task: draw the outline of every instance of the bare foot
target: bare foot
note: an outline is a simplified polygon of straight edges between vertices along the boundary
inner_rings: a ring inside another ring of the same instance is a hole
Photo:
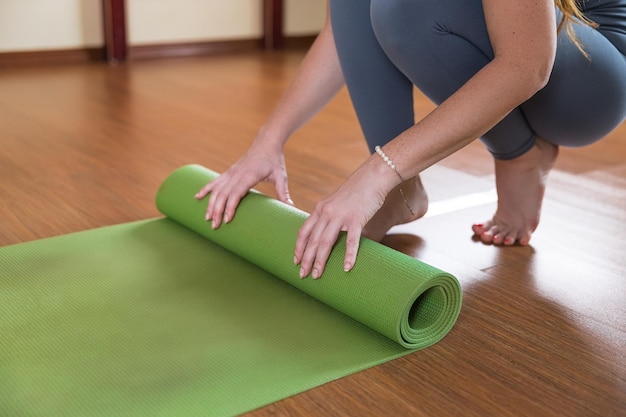
[[[396,225],[407,223],[418,219],[422,217],[426,214],[428,207],[428,198],[420,180],[419,175],[415,177],[405,181],[390,192],[381,208],[365,227],[363,231],[363,236],[375,241],[380,242],[390,228]],[[400,186],[406,199],[406,202],[400,191]],[[412,213],[407,206],[407,203],[411,207]]]
[[[558,155],[558,147],[537,138],[536,146],[521,156],[511,160],[495,160],[496,187],[498,195],[498,203],[497,210],[492,219],[483,224],[475,224],[471,227],[474,233],[482,242],[500,245],[528,245],[532,234],[538,226],[547,177]]]

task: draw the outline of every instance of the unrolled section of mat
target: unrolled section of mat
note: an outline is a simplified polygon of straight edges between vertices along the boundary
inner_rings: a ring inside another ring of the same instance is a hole
[[[434,267],[377,243],[366,239],[362,239],[355,267],[348,273],[343,271],[345,235],[339,240],[330,256],[324,276],[320,280],[298,279],[299,268],[293,262],[295,240],[299,228],[307,217],[306,213],[258,193],[249,193],[241,202],[233,222],[214,231],[204,219],[206,202],[198,202],[191,198],[203,185],[215,178],[219,174],[198,165],[188,165],[175,171],[164,181],[157,194],[157,206],[162,213],[242,257],[328,305],[408,348],[419,349],[433,344],[446,335],[455,322],[461,308],[461,288],[455,277]]]
[[[0,416],[33,417],[235,416],[414,351],[403,346],[424,347],[441,339],[454,323],[460,307],[460,290],[454,277],[365,240],[354,272],[345,273],[339,269],[340,243],[327,272],[321,280],[300,280],[292,263],[294,238],[306,215],[259,194],[246,196],[234,221],[215,232],[202,220],[207,201],[197,202],[192,195],[216,174],[195,165],[176,170],[163,184],[158,193],[158,206],[168,217],[112,226],[0,248]],[[377,324],[374,315],[390,315]],[[401,336],[404,327],[409,336]]]

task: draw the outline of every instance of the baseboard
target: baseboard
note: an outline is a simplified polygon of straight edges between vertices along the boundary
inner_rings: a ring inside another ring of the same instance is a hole
[[[231,40],[183,43],[129,46],[128,50],[129,60],[161,59],[210,55],[224,53],[248,52],[262,49],[263,44],[261,39],[244,39],[242,40]],[[103,47],[89,48],[62,50],[15,52],[0,52],[0,68],[24,66],[38,66],[105,61],[106,54]],[[315,38],[315,34],[305,36],[293,36],[285,38],[285,49],[304,49],[310,47]]]
[[[179,43],[167,44],[145,45],[130,46],[128,49],[129,60],[158,59],[209,55],[223,53],[244,52],[258,50],[261,48],[261,39],[246,39],[242,40],[211,41],[203,42]]]
[[[129,60],[155,59],[163,59],[181,57],[203,56],[215,54],[245,52],[256,51],[263,48],[263,39],[251,39],[199,42],[152,45],[129,46]],[[308,48],[312,43],[315,38],[315,34],[311,36],[297,36],[285,38],[285,49],[293,49]]]
[[[94,48],[87,48],[60,50],[32,51],[24,52],[6,52],[0,53],[0,68],[5,68],[23,66],[56,65],[61,64],[84,63],[96,61],[103,61],[105,58],[105,52],[103,47],[98,47]]]

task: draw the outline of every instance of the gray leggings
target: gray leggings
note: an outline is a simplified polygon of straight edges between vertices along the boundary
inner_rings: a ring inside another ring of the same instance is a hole
[[[363,132],[371,150],[377,145],[383,145],[414,124],[413,103],[413,85],[435,103],[441,103],[491,60],[493,53],[486,29],[481,0],[330,0],[330,9],[332,27],[344,77]],[[521,155],[534,146],[536,136],[558,145],[576,147],[593,143],[605,136],[626,118],[626,0],[587,0],[582,2],[585,15],[600,25],[597,30],[582,24],[575,26],[575,31],[590,59],[585,58],[562,30],[559,34],[555,64],[547,86],[513,111],[481,138],[496,159],[509,159]]]

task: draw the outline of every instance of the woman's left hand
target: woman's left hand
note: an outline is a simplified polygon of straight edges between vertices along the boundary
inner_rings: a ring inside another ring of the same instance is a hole
[[[314,210],[299,230],[296,243],[294,261],[296,265],[300,265],[300,278],[305,278],[311,274],[314,279],[319,278],[322,274],[331,251],[338,238],[340,232],[347,232],[346,249],[344,261],[344,268],[346,272],[351,270],[355,264],[362,230],[382,206],[388,193],[393,187],[395,178],[385,171],[383,175],[375,169],[368,168],[366,163],[353,173],[344,184],[328,197],[317,204]],[[381,166],[377,163],[376,168]]]

